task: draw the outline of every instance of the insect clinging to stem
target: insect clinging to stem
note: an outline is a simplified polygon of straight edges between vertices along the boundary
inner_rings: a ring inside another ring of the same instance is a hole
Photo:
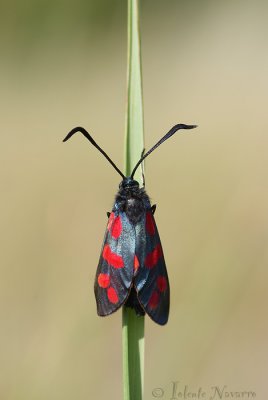
[[[168,320],[170,296],[169,282],[161,243],[154,217],[156,206],[151,204],[144,186],[140,187],[134,176],[138,168],[148,155],[180,129],[194,129],[196,125],[177,124],[170,129],[150,150],[143,154],[135,166],[130,176],[126,177],[110,158],[83,127],[77,127],[71,130],[63,141],[70,139],[75,133],[80,132],[100,151],[122,178],[111,212],[107,213],[108,221],[96,274],[94,288],[98,315],[103,316],[111,314],[120,308],[123,304],[134,309],[137,315],[143,315],[148,314],[153,321],[161,325],[166,324]]]

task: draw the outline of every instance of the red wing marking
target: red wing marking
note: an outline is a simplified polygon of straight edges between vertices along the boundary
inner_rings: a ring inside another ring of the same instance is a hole
[[[154,248],[152,252],[148,253],[145,259],[144,263],[147,268],[152,268],[156,265],[158,261],[162,256],[163,254],[162,249],[160,243],[158,243],[155,248]]]
[[[111,234],[113,238],[118,239],[120,237],[122,230],[122,225],[120,216],[117,216],[114,221],[114,223],[112,227]]]
[[[115,216],[114,212],[113,211],[110,215],[108,223],[107,228],[110,232],[113,238],[117,239],[120,237],[122,230],[122,224],[120,216]]]
[[[155,233],[155,227],[153,219],[151,212],[147,212],[146,215],[146,229],[149,234],[150,235],[154,235]]]
[[[116,304],[119,300],[118,295],[116,291],[113,287],[109,287],[107,290],[107,294],[108,298],[111,303]]]
[[[110,284],[110,278],[109,274],[101,273],[98,276],[98,282],[99,286],[103,288],[107,288]]]
[[[117,254],[112,252],[110,247],[107,243],[104,247],[102,255],[104,259],[105,260],[109,263],[108,264],[115,268],[122,268],[124,267],[124,263],[122,258],[121,256]]]
[[[114,216],[115,217],[113,212],[112,212],[109,217],[107,228],[109,231],[110,231],[112,224],[114,220]]]
[[[167,280],[165,276],[158,276],[157,281],[157,286],[160,292],[165,292],[167,288]]]
[[[158,305],[159,304],[159,300],[160,296],[158,291],[156,289],[152,294],[149,300],[148,304],[151,309],[155,309]]]
[[[139,267],[140,266],[139,261],[136,255],[134,257],[134,270],[136,271]]]

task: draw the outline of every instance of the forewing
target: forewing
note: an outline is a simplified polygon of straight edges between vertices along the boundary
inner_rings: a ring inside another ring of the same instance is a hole
[[[135,230],[124,212],[112,212],[109,217],[99,262],[97,269],[94,288],[97,306],[98,315],[103,316],[110,314],[117,310],[125,301],[129,293],[133,275],[133,270],[135,250]]]
[[[149,209],[140,222],[135,226],[136,234],[136,243],[135,262],[136,268],[134,282],[136,288],[139,301],[146,312],[156,323],[163,325],[167,323],[169,312],[169,308],[170,294],[168,277],[162,248],[156,224],[151,209]]]

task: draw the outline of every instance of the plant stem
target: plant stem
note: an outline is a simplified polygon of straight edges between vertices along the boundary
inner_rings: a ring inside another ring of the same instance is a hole
[[[128,52],[127,75],[128,86],[127,103],[126,126],[125,155],[125,172],[127,176],[130,174],[133,168],[141,156],[141,153],[144,147],[143,118],[142,82],[141,67],[140,45],[139,22],[139,0],[128,0]],[[142,178],[141,169],[135,174],[135,179],[142,183]]]
[[[129,176],[136,163],[140,159],[142,151],[144,147],[143,120],[142,82],[141,71],[140,45],[139,24],[139,0],[128,0],[128,51],[127,74],[128,86],[127,103],[126,126],[125,153],[125,175]],[[143,395],[144,367],[144,316],[137,316],[134,310],[124,306],[122,318],[122,334],[123,338],[122,342],[123,350],[123,376],[124,400],[142,400]],[[142,184],[142,175],[140,167],[134,178]]]

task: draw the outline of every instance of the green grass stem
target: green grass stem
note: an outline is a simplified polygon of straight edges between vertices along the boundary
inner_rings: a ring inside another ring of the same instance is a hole
[[[128,51],[127,74],[128,89],[127,96],[126,130],[125,147],[125,173],[128,177],[140,157],[144,146],[143,119],[142,81],[141,70],[140,43],[139,18],[139,0],[128,0]],[[123,363],[123,378],[124,400],[142,400],[143,394],[144,372],[144,317],[137,316],[134,310],[129,308],[123,307],[122,329]],[[139,168],[134,178],[142,184],[142,177],[141,168]]]

